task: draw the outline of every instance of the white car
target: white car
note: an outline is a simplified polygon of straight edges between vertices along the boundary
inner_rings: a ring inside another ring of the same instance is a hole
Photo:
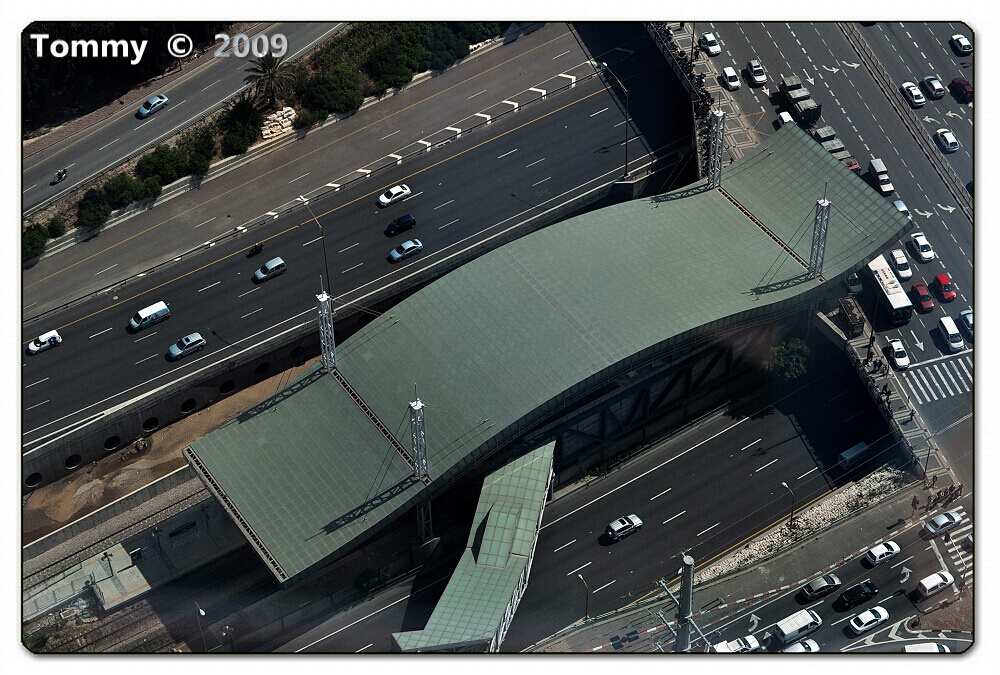
[[[961,145],[952,131],[946,128],[940,128],[935,133],[935,139],[938,143],[944,152],[951,153],[957,151]]]
[[[753,59],[748,62],[747,69],[748,77],[751,84],[758,85],[762,85],[766,83],[767,77],[765,72],[759,60],[757,59]]]
[[[35,354],[55,346],[61,343],[62,339],[56,330],[52,330],[41,335],[30,342],[27,349],[30,354]]]
[[[781,653],[804,653],[819,652],[820,648],[817,642],[810,638],[809,638],[793,644],[783,649]]]
[[[151,97],[140,106],[136,114],[139,118],[143,119],[159,110],[167,105],[169,101],[165,95],[160,95],[159,94]]]
[[[953,510],[939,515],[924,524],[924,531],[930,536],[937,536],[953,529],[963,522],[963,518],[957,510]]]
[[[722,78],[725,85],[728,90],[732,91],[740,88],[741,84],[739,77],[736,71],[733,67],[725,67],[723,70]]]
[[[205,347],[206,341],[199,333],[195,332],[185,336],[169,347],[168,354],[170,358],[175,360],[192,353],[201,350]]]
[[[858,274],[854,273],[847,278],[846,282],[849,292],[850,292],[856,295],[863,293],[863,285]]]
[[[411,190],[407,185],[403,184],[394,186],[379,196],[378,201],[380,206],[385,207],[391,204],[399,201],[411,195]]]
[[[791,115],[791,114],[785,111],[781,111],[778,116],[779,128],[788,125],[794,125],[794,120]]]
[[[713,33],[707,32],[701,35],[698,42],[700,48],[704,49],[710,57],[721,53],[721,46]]]
[[[640,530],[644,522],[635,514],[631,514],[617,519],[613,521],[606,527],[605,534],[610,540],[616,542],[623,538]]]
[[[877,565],[896,556],[901,550],[898,544],[892,541],[887,541],[870,549],[865,556],[867,561],[873,566]]]
[[[394,263],[404,259],[421,251],[423,247],[422,242],[418,239],[413,239],[404,242],[389,252],[388,258],[390,262]]]
[[[758,640],[752,635],[748,635],[728,642],[720,642],[712,646],[713,651],[719,653],[746,653],[758,651],[760,647]]]
[[[911,241],[918,256],[921,262],[929,262],[933,260],[935,256],[934,251],[923,232],[916,232],[911,235]]]
[[[876,606],[850,619],[850,626],[854,633],[859,635],[876,627],[888,620],[889,614],[882,606]]]
[[[950,42],[954,49],[961,55],[965,55],[972,54],[973,50],[971,42],[963,34],[957,34],[950,37]]]
[[[893,201],[893,206],[911,222],[912,222],[912,216],[908,210],[903,200],[898,199]]]
[[[891,251],[891,256],[898,278],[902,281],[909,280],[912,276],[912,270],[909,265],[908,261],[903,250],[901,249],[896,249]]]
[[[902,340],[894,338],[888,338],[888,351],[894,366],[900,370],[909,368],[910,360],[903,344]]]
[[[901,89],[910,104],[914,107],[922,107],[927,101],[915,83],[907,81],[901,84]]]

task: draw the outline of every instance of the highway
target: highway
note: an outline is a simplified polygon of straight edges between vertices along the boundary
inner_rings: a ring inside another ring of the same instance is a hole
[[[242,59],[232,55],[231,45],[226,51],[231,56],[214,58],[202,67],[184,75],[157,92],[168,96],[169,105],[145,119],[136,118],[137,104],[123,109],[102,123],[79,132],[22,160],[22,210],[27,210],[56,196],[67,193],[94,176],[114,167],[141,148],[168,139],[247,86],[244,80],[251,55]],[[293,22],[271,24],[263,33],[269,36],[281,33],[288,39],[285,60],[291,61],[345,27],[346,23]],[[55,185],[49,185],[54,173],[61,168],[68,168],[67,180]],[[165,49],[166,45],[148,45],[147,49]]]

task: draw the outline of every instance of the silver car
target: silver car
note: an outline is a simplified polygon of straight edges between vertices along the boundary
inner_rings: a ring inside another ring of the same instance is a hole
[[[411,256],[422,250],[423,246],[419,239],[413,239],[404,242],[389,252],[389,260],[394,263]]]
[[[956,509],[939,515],[924,524],[924,531],[931,536],[937,536],[953,529],[964,521],[961,515]]]
[[[931,75],[923,78],[921,83],[928,97],[934,99],[941,99],[946,95],[947,91],[941,81],[937,76]]]
[[[896,556],[901,550],[899,545],[890,540],[876,546],[870,549],[865,556],[867,561],[871,566],[875,566]]]
[[[388,190],[380,195],[378,199],[378,202],[380,206],[384,207],[401,200],[411,195],[411,190],[406,184],[401,184],[392,187]]]
[[[747,71],[750,83],[754,85],[761,85],[766,83],[767,77],[765,72],[759,60],[757,59],[753,59],[748,62]]]
[[[700,37],[698,43],[699,47],[705,50],[709,56],[714,56],[721,53],[721,46],[712,32],[705,32]]]
[[[197,332],[185,336],[169,347],[168,353],[170,358],[175,360],[192,353],[203,349],[206,343],[205,339]]]
[[[137,111],[137,116],[143,119],[159,110],[167,105],[169,99],[164,95],[157,94],[153,96],[141,105]]]
[[[952,131],[946,128],[940,128],[935,133],[935,138],[942,150],[948,153],[958,151],[960,144]]]
[[[875,606],[854,617],[849,623],[851,628],[855,634],[859,635],[880,625],[888,620],[889,614],[882,606]]]

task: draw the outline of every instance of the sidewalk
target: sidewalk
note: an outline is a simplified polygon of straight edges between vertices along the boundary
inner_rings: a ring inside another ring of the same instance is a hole
[[[924,504],[929,492],[918,481],[870,508],[806,539],[789,549],[748,568],[695,587],[692,617],[700,626],[710,615],[721,610],[800,587],[811,579],[861,555],[873,545],[892,538],[943,511],[956,507],[960,499],[928,511],[922,508],[912,511],[911,500],[916,493]],[[663,651],[671,651],[673,637],[657,613],[674,625],[676,607],[668,597],[663,596],[633,608],[593,619],[589,625],[576,624],[553,637],[538,643],[527,651],[575,653],[601,651],[654,652],[661,643]],[[972,631],[972,592],[966,592],[956,600],[950,596],[918,613],[920,621],[910,632],[935,631]],[[948,482],[945,475],[938,481],[941,488]],[[698,637],[692,630],[692,640]]]

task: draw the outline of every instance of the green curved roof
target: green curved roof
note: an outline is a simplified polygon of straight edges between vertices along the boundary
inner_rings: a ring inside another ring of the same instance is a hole
[[[425,405],[430,487],[409,480],[406,466],[332,377],[305,376],[275,405],[263,404],[264,414],[248,414],[191,445],[190,459],[283,581],[304,573],[414,505],[520,433],[588,384],[624,369],[648,353],[723,326],[803,304],[821,289],[820,280],[781,283],[804,275],[805,269],[785,248],[808,261],[816,201],[825,195],[832,203],[823,277],[833,284],[887,248],[908,227],[904,216],[797,127],[790,124],[723,171],[723,191],[695,186],[594,211],[537,231],[473,260],[412,295],[337,347],[341,372],[406,449],[410,447],[407,406],[416,388]],[[428,248],[424,260],[446,254]]]

